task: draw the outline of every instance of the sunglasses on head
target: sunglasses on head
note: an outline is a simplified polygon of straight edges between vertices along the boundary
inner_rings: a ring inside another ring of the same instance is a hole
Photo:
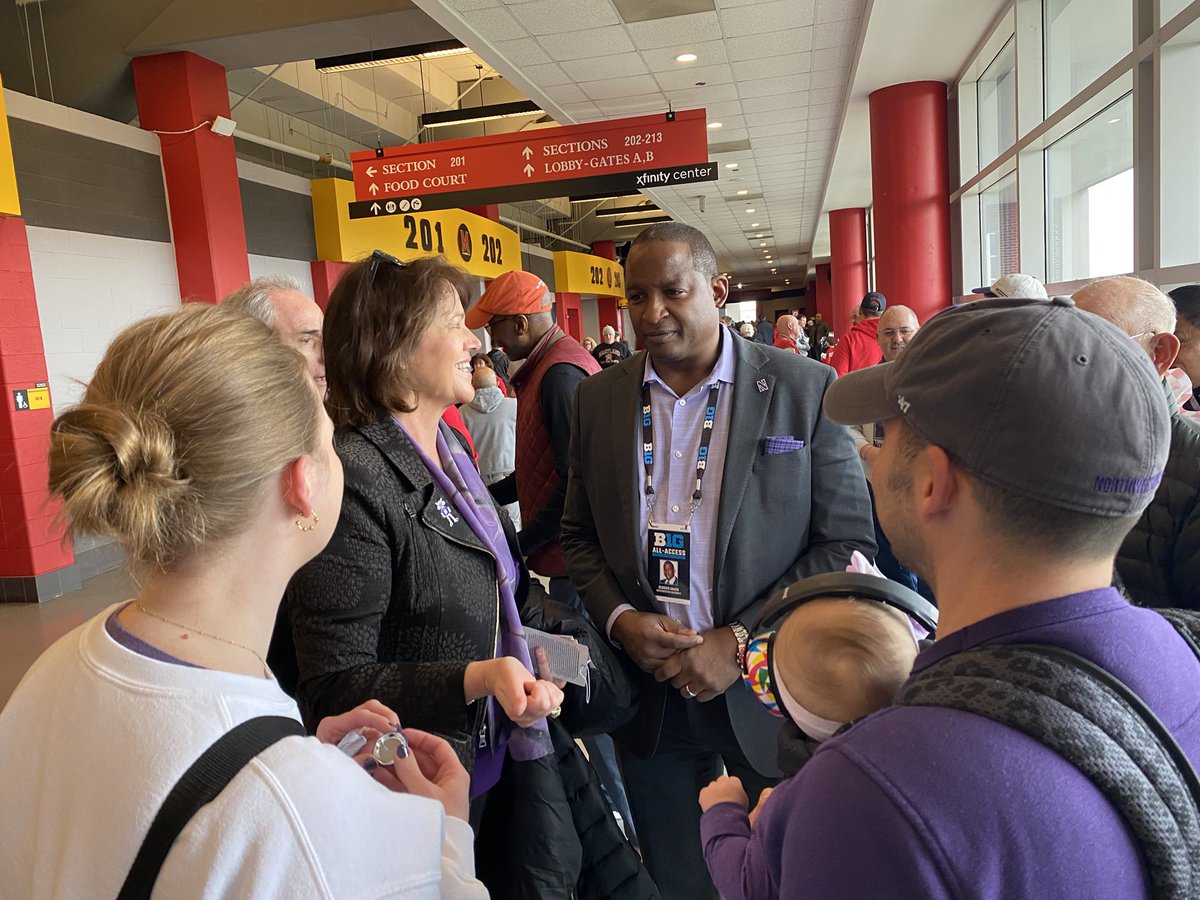
[[[369,261],[367,284],[372,285],[381,263],[388,263],[396,266],[402,268],[406,267],[407,263],[390,254],[376,248],[372,253]]]

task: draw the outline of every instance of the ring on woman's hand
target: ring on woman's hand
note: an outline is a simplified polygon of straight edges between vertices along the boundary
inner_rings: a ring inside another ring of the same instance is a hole
[[[684,686],[681,690],[681,692],[685,698],[690,699],[694,698],[698,696],[696,692],[691,689],[690,684]]]
[[[549,714],[549,718],[556,719],[561,715],[562,711],[561,705],[551,710]]]

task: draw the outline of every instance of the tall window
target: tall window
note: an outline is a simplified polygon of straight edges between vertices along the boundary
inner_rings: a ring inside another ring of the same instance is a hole
[[[1107,70],[1132,49],[1132,0],[1044,0],[1044,34],[1046,113],[1051,114]]]
[[[977,81],[978,136],[979,168],[984,168],[1016,141],[1016,55],[1015,38],[1011,37]]]
[[[1200,20],[1196,20],[1163,48],[1161,59],[1160,171],[1163,188],[1161,194],[1161,265],[1168,266],[1194,263],[1200,259],[1200,118],[1197,114],[1200,109]]]
[[[981,192],[979,205],[980,217],[982,284],[990,284],[1002,275],[1019,271],[1019,230],[1017,180],[1016,173],[1012,173]]]
[[[1046,256],[1049,281],[1065,281],[1133,271],[1133,186],[1132,95],[1127,95],[1050,146],[1045,153],[1046,177]]]

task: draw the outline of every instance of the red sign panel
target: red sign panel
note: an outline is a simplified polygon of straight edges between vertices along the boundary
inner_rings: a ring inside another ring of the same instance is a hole
[[[393,198],[427,197],[443,193],[457,193],[694,165],[707,162],[707,135],[705,110],[675,112],[672,120],[661,114],[470,139],[386,148],[380,158],[374,150],[351,153],[356,197],[360,201]]]

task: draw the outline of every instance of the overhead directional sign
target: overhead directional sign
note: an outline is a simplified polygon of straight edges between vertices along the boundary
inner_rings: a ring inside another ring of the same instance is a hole
[[[582,193],[593,193],[717,180],[717,164],[708,162],[705,110],[687,110],[668,116],[660,114],[525,132],[515,132],[480,138],[386,148],[380,157],[372,150],[352,154],[356,201],[349,214],[354,218]],[[395,201],[395,210],[387,210],[387,200]]]

